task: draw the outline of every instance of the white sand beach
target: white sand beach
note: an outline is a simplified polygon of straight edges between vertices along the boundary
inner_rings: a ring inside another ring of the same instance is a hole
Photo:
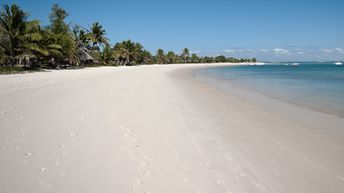
[[[187,65],[149,65],[130,67],[107,67],[66,70],[0,76],[0,193],[136,193],[316,193],[339,193],[344,191],[344,125],[343,118],[297,107],[280,101],[263,99],[259,102],[249,98],[219,90],[192,77],[192,69],[207,66],[203,64]],[[276,111],[266,103],[281,109]],[[245,96],[255,94],[243,91]]]

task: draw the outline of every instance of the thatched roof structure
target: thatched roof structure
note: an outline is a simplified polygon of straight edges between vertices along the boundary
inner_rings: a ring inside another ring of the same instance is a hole
[[[78,48],[77,53],[80,61],[84,62],[85,61],[92,61],[94,60],[92,56],[88,53],[87,49],[83,48]]]
[[[89,50],[80,43],[78,45],[77,53],[79,60],[83,63],[98,63],[98,61],[94,59],[91,55]]]

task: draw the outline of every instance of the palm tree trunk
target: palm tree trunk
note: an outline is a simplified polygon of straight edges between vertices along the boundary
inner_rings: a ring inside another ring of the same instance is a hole
[[[128,63],[129,65],[130,60],[129,56],[127,56],[125,62],[125,67]]]

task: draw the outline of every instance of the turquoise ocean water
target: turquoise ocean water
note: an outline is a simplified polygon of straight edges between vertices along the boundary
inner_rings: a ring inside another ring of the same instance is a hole
[[[217,67],[204,68],[198,71],[197,73],[208,78],[216,79],[218,83],[225,85],[236,84],[245,88],[288,102],[318,111],[344,116],[344,65],[337,65],[334,63],[277,63],[275,64],[237,66]]]

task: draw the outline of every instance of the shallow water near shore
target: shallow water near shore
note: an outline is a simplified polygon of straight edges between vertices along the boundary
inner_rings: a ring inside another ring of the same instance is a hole
[[[199,75],[216,80],[216,84],[221,84],[220,87],[225,87],[233,83],[247,89],[252,90],[271,97],[304,107],[318,111],[336,115],[344,118],[344,65],[336,65],[333,63],[281,63],[279,64],[251,65],[235,66],[227,66],[204,68],[195,72]]]

